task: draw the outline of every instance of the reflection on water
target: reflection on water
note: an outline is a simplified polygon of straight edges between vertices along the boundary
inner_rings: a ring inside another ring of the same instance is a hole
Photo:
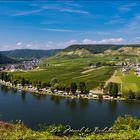
[[[41,100],[45,99],[46,95],[42,95],[34,93],[28,93],[26,94],[31,94],[34,99]]]
[[[83,109],[87,107],[89,102],[88,101],[90,100],[86,99],[83,99],[79,98],[79,104],[81,109]]]
[[[140,107],[140,101],[138,100],[130,100],[132,101],[129,100],[127,101],[123,101],[121,102],[122,104],[130,107],[134,107],[139,105]]]
[[[26,100],[26,92],[25,91],[21,91],[21,98],[24,103]]]
[[[74,98],[74,99],[67,97],[67,98],[59,96],[51,95],[50,97],[51,101],[57,105],[58,105],[62,102],[61,101],[65,100],[65,105],[71,109],[74,110],[78,108],[78,104],[81,109],[83,108],[83,109],[87,107],[88,105],[88,99],[84,99],[80,98],[78,99]]]
[[[54,95],[52,95],[50,99],[52,100],[50,101],[52,101],[57,105],[61,104],[60,103],[60,99],[62,98]]]
[[[108,103],[108,107],[111,112],[115,113],[117,110],[117,101],[115,100],[113,101],[109,101]]]
[[[4,93],[6,96],[8,92],[9,94],[9,88],[5,86],[0,86],[0,90],[4,91]]]
[[[17,89],[12,88],[8,90],[13,94],[16,94],[17,93]]]
[[[70,109],[75,110],[77,106],[77,100],[76,99],[72,99],[68,102],[67,106],[68,104],[69,108],[72,108]]]

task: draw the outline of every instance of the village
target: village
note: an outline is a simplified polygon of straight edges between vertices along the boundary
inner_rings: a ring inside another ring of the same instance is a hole
[[[8,71],[12,72],[19,71],[25,71],[32,70],[38,68],[38,66],[40,62],[40,60],[38,59],[31,59],[33,60],[24,61],[14,64],[1,65],[0,67],[0,71]]]
[[[136,62],[131,62],[127,61],[129,62],[119,62],[115,65],[118,66],[122,67],[121,68],[121,72],[124,74],[129,74],[129,71],[132,70],[135,72],[133,73],[139,77],[140,75],[140,63]]]
[[[31,85],[27,85],[23,87],[21,84],[17,84],[17,86],[14,85],[10,82],[5,82],[5,81],[0,79],[0,83],[1,85],[5,85],[5,86],[17,89],[18,91],[22,93],[21,91],[26,91],[28,93],[35,93],[37,95],[54,95],[58,96],[69,97],[73,99],[74,98],[82,98],[91,99],[106,100],[121,100],[123,99],[119,96],[116,98],[114,98],[108,95],[105,95],[101,92],[97,92],[92,90],[88,92],[90,93],[86,94],[81,94],[80,91],[76,91],[76,92],[74,95],[72,92],[68,92],[59,90],[56,90],[56,89],[52,91],[51,88],[47,87],[49,88],[42,88],[38,89],[38,88]]]

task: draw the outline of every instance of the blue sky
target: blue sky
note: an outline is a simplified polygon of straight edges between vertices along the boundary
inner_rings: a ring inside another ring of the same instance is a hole
[[[88,1],[84,0],[58,1],[37,1],[0,1],[0,50],[20,49],[24,48],[33,49],[49,49],[64,48],[72,44],[117,44],[140,43],[140,1],[120,1]]]

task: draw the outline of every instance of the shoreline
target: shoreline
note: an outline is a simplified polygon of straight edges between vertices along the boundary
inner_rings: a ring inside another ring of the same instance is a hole
[[[19,90],[17,91],[22,91],[29,92],[33,94],[40,95],[49,95],[50,97],[50,95],[62,97],[75,99],[74,98],[78,99],[77,98],[92,100],[100,100],[107,101],[105,100],[109,101],[108,100],[112,101],[114,100],[123,101],[127,99],[124,98],[110,98],[112,97],[108,98],[107,98],[103,97],[106,96],[107,95],[103,95],[102,94],[103,98],[101,99],[94,97],[90,97],[78,96],[70,95],[66,95],[55,93],[48,93],[47,91],[45,92],[38,91],[32,90],[28,88],[22,88],[16,87],[12,85],[9,85],[8,83],[1,80],[0,81],[0,85],[5,85],[3,86],[9,87],[15,89]]]

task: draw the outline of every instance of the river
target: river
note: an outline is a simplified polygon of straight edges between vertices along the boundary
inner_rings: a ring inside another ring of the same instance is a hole
[[[4,86],[0,86],[0,119],[1,121],[22,120],[26,126],[30,127],[31,128],[36,129],[38,128],[38,124],[42,123],[46,123],[47,125],[54,124],[58,124],[69,125],[75,129],[79,129],[84,126],[92,129],[96,127],[104,128],[105,127],[110,127],[118,116],[123,116],[126,114],[128,114],[138,118],[140,118],[140,101],[101,101],[97,100],[79,99],[74,99],[62,97],[46,95],[47,96],[42,96],[33,94],[28,92],[26,93],[21,91],[21,92]]]

